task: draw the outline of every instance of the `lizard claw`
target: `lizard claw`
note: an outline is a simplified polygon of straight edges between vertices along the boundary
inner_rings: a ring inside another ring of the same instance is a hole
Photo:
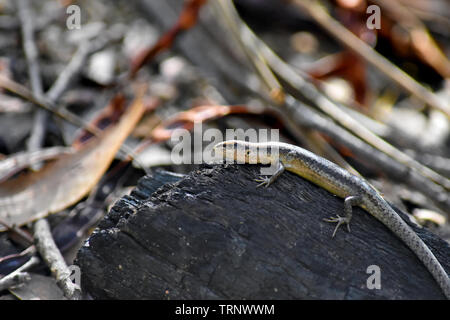
[[[271,183],[271,179],[267,177],[261,177],[257,179],[253,179],[255,180],[253,181],[260,182],[256,187],[257,188],[261,186],[265,185],[266,189],[270,184]]]
[[[333,239],[335,235],[340,226],[345,223],[347,225],[347,229],[349,233],[350,231],[350,224],[349,226],[350,219],[349,219],[346,217],[340,217],[338,214],[337,217],[334,217],[323,219],[325,222],[336,223],[338,223],[337,224],[332,235],[332,237]]]

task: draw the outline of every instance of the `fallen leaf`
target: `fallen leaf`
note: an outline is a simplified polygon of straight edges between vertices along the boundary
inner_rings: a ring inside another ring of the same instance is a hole
[[[112,99],[108,105],[101,110],[101,111],[90,123],[94,126],[101,130],[105,129],[109,126],[117,122],[125,111],[125,99],[123,95],[119,93]],[[89,140],[95,136],[87,130],[82,130],[74,140],[71,147],[79,148]]]
[[[97,183],[109,166],[123,142],[128,136],[142,116],[144,111],[143,94],[139,95],[123,115],[117,125],[106,130],[102,136],[89,142],[76,152],[69,155],[63,155],[56,160],[47,164],[39,171],[22,174],[18,177],[4,182],[0,184],[0,218],[10,225],[20,226],[24,224],[62,210],[76,203],[88,193]],[[0,226],[0,231],[5,231],[4,227]]]

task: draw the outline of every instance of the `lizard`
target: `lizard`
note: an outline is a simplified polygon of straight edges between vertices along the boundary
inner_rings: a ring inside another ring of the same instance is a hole
[[[324,221],[337,224],[332,235],[332,239],[341,225],[346,225],[349,232],[353,206],[359,206],[380,221],[407,245],[425,266],[439,285],[447,299],[450,299],[450,278],[438,260],[429,248],[413,230],[395,211],[375,188],[366,180],[351,173],[332,162],[298,146],[280,142],[262,142],[258,143],[236,140],[228,140],[216,144],[213,149],[216,155],[229,162],[256,164],[266,164],[270,163],[278,165],[275,171],[272,175],[255,179],[259,183],[256,187],[263,186],[268,187],[286,170],[291,172],[321,187],[344,200],[344,210],[345,216],[338,216],[324,219]]]

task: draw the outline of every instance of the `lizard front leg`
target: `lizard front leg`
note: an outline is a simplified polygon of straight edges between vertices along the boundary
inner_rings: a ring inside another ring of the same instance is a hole
[[[266,188],[276,180],[285,170],[285,168],[281,161],[278,161],[278,166],[274,174],[269,177],[261,177],[257,179],[253,179],[255,180],[253,181],[260,182],[257,186],[257,188],[261,186],[265,185]]]

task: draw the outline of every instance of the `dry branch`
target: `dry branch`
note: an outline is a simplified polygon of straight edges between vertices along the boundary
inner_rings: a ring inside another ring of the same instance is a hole
[[[58,285],[68,299],[77,300],[81,299],[81,291],[78,285],[74,284],[70,278],[71,272],[66,264],[64,259],[56,245],[53,239],[50,228],[47,221],[44,219],[40,219],[34,223],[33,227],[34,235],[36,242],[36,246],[42,258],[45,262],[56,279]]]

